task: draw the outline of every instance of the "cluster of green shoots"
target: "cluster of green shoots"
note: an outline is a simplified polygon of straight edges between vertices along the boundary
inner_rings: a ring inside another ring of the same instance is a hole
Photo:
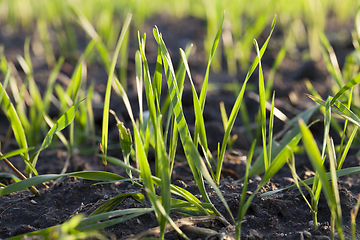
[[[275,26],[275,17],[272,23],[269,35],[261,49],[256,40],[252,40],[257,56],[250,66],[229,116],[223,116],[225,132],[216,156],[212,156],[208,148],[206,131],[202,113],[205,105],[210,69],[223,30],[224,16],[213,40],[201,91],[198,95],[194,85],[187,60],[191,51],[192,44],[184,50],[180,48],[181,62],[175,70],[167,48],[157,27],[153,28],[153,34],[158,46],[158,51],[154,73],[151,77],[145,50],[146,35],[138,35],[139,50],[135,54],[136,75],[139,103],[139,119],[134,118],[131,104],[127,96],[126,88],[114,72],[122,47],[126,45],[131,15],[126,16],[112,59],[106,45],[83,13],[76,6],[71,6],[72,13],[92,39],[77,64],[69,83],[65,89],[55,81],[64,60],[60,58],[50,74],[46,91],[42,97],[34,79],[29,50],[29,40],[25,44],[25,58],[18,57],[19,62],[26,75],[26,81],[19,86],[15,69],[2,54],[0,67],[5,77],[4,83],[0,84],[1,107],[8,118],[16,140],[19,146],[19,150],[0,155],[2,159],[13,168],[17,176],[6,173],[7,178],[13,178],[15,183],[0,189],[0,196],[28,188],[36,195],[40,195],[35,185],[66,176],[70,176],[98,181],[103,184],[119,181],[127,181],[139,187],[139,192],[121,194],[108,201],[87,217],[77,216],[61,225],[27,234],[51,237],[69,234],[75,238],[94,237],[103,237],[96,231],[151,212],[155,213],[159,226],[159,238],[163,240],[169,224],[183,239],[189,239],[174,220],[170,217],[172,212],[179,212],[187,216],[197,217],[202,216],[226,220],[213,204],[205,187],[205,181],[210,185],[224,205],[235,229],[231,236],[240,240],[242,220],[252,201],[260,191],[287,162],[291,170],[295,183],[292,187],[298,187],[313,214],[314,228],[317,228],[317,209],[321,191],[325,195],[331,214],[331,228],[333,238],[336,230],[339,238],[344,239],[337,177],[359,172],[360,167],[341,169],[348,152],[353,142],[360,120],[350,109],[355,104],[352,100],[354,89],[360,81],[360,77],[357,73],[359,66],[354,55],[349,56],[342,73],[336,64],[333,51],[323,35],[322,39],[323,57],[327,60],[328,67],[339,85],[334,97],[329,97],[324,101],[318,98],[311,96],[317,105],[303,112],[287,122],[279,144],[272,144],[281,136],[273,134],[275,93],[269,98],[269,86],[265,86],[261,60],[269,42]],[[108,162],[127,170],[127,177],[104,171],[87,171],[67,173],[38,175],[35,167],[40,153],[50,145],[55,134],[69,151],[68,165],[75,148],[80,148],[78,136],[95,141],[94,124],[92,109],[93,84],[86,88],[86,60],[95,47],[108,74],[103,109],[103,120],[101,142],[101,157],[105,168]],[[261,137],[260,146],[263,151],[252,161],[256,144],[255,139],[249,151],[245,175],[241,180],[244,184],[239,204],[238,217],[234,217],[219,187],[222,164],[236,118],[240,110],[248,81],[257,67],[259,73],[258,86]],[[171,183],[172,172],[178,147],[178,136],[181,140],[181,146],[203,201],[187,190]],[[296,173],[294,152],[301,139],[316,173],[315,177],[302,181]],[[195,116],[195,130],[192,137],[182,109],[182,94],[186,78],[191,83]],[[123,159],[107,156],[109,145],[108,140],[109,118],[110,112],[116,117]],[[324,140],[320,149],[309,129],[311,116],[321,107],[325,117]],[[110,107],[112,90],[121,98],[126,107],[131,120],[133,133],[120,122]],[[342,139],[340,147],[337,151],[329,134],[330,125],[336,125],[332,112],[346,120],[342,129],[338,126]],[[151,204],[150,208],[133,208],[122,210],[114,210],[128,195],[141,202],[145,200],[145,195]],[[8,158],[19,154],[23,158],[29,178],[27,178],[11,164]],[[263,174],[257,188],[250,197],[246,198],[248,179],[258,174]],[[57,103],[60,115],[55,122],[48,115],[50,103]],[[151,172],[148,157],[149,148],[155,150],[155,173]],[[355,240],[355,220],[359,203],[352,214],[352,233]],[[360,32],[354,33],[354,45],[358,48]],[[330,165],[330,172],[326,172],[324,165],[326,155]],[[143,88],[145,95],[148,111],[143,111]],[[69,128],[69,140],[60,132],[67,127]],[[312,195],[309,202],[303,193],[304,188]],[[168,97],[163,103],[160,99],[164,90]],[[162,90],[162,79],[166,79],[167,88]],[[38,132],[45,132],[42,144]],[[271,98],[269,115],[265,108]],[[5,91],[9,86],[14,100]],[[136,167],[132,167],[131,161],[136,162]],[[156,187],[160,187],[160,193],[156,193]],[[141,192],[141,188],[145,189],[145,194]],[[37,150],[30,148],[39,146]],[[275,193],[269,192],[261,196]]]
[[[224,25],[222,38],[224,55],[226,56],[227,67],[230,74],[236,74],[238,70],[246,71],[251,53],[253,38],[258,38],[276,13],[279,17],[279,27],[285,29],[286,33],[285,39],[292,35],[296,43],[302,46],[309,45],[310,51],[306,53],[304,57],[317,60],[321,57],[320,48],[321,44],[319,34],[324,31],[327,17],[331,15],[343,22],[347,22],[355,16],[353,0],[345,0],[341,1],[333,0],[299,0],[290,4],[286,1],[273,0],[257,1],[206,0],[198,1],[185,0],[181,1],[153,0],[150,5],[146,0],[128,1],[121,2],[112,0],[103,1],[99,0],[80,0],[72,2],[83,11],[84,15],[95,27],[96,31],[104,42],[108,49],[114,50],[121,27],[121,21],[130,11],[135,17],[133,22],[136,30],[141,29],[146,21],[160,13],[167,13],[172,17],[178,18],[186,16],[194,16],[200,19],[206,20],[206,27],[207,31],[204,44],[209,55],[212,43],[212,39],[216,32],[224,10],[228,13]],[[41,43],[43,42],[47,60],[50,65],[55,64],[55,58],[49,40],[53,34],[59,44],[61,55],[74,58],[80,44],[76,38],[77,30],[74,26],[74,19],[70,9],[68,1],[58,0],[51,1],[41,0],[5,0],[0,2],[0,23],[16,26],[21,25],[24,29],[35,28],[39,30]],[[121,75],[120,81],[126,74],[126,68],[128,51],[124,48],[120,52],[121,59],[120,63]],[[213,61],[212,68],[218,71],[221,67],[220,57],[222,49],[218,49]],[[47,31],[48,27],[55,30],[52,34]],[[129,39],[127,34],[124,39],[125,44]]]

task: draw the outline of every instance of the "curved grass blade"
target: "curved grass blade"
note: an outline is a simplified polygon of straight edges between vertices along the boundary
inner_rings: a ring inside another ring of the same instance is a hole
[[[107,201],[95,210],[89,215],[89,217],[102,213],[109,212],[113,211],[117,207],[127,198],[130,197],[134,198],[136,201],[141,202],[144,204],[145,203],[144,200],[145,198],[143,194],[141,193],[124,193],[116,196]]]
[[[331,115],[330,98],[330,96],[329,96],[325,104],[325,109],[324,128],[323,145],[323,147],[321,157],[324,158],[325,154],[326,147],[327,141],[326,139],[328,138],[330,129]]]
[[[337,178],[348,175],[360,173],[360,167],[351,167],[349,168],[341,169],[336,171]],[[259,196],[261,197],[265,197],[281,192],[281,191],[293,188],[294,188],[297,186],[294,184],[284,188],[280,189],[271,191],[269,191]],[[312,177],[305,180],[302,180],[303,183],[307,185],[312,185],[314,181],[314,177]],[[330,174],[328,171],[325,176],[329,179],[330,178]]]
[[[358,128],[358,126],[355,126],[353,131],[343,151],[342,152],[341,158],[338,160],[337,165],[337,170],[340,170],[342,167],[349,150],[350,150],[351,145],[356,135]]]
[[[69,125],[70,125],[73,120],[74,120],[76,111],[79,107],[79,104],[85,99],[83,99],[70,108],[58,119],[54,125],[48,132],[39,150],[31,157],[30,161],[31,165],[36,166],[37,160],[39,155],[41,151],[48,147],[51,144],[53,136],[58,132],[61,131]]]
[[[154,211],[154,209],[152,208],[131,208],[133,209],[129,209],[119,210],[103,213],[91,216],[87,218],[84,218],[76,228],[76,230],[81,231],[86,231],[100,229],[119,223],[120,223],[129,219]],[[114,218],[116,219],[109,220],[110,217],[117,217],[115,216],[121,216],[118,218]]]
[[[331,105],[332,111],[337,114],[353,123],[359,127],[360,127],[360,120],[357,116],[356,114],[355,114],[343,104],[337,100],[336,100],[334,105]],[[310,95],[308,95],[308,97],[318,104],[325,107],[326,105],[324,101],[323,100]],[[332,97],[329,98],[332,99]]]
[[[334,97],[333,99],[332,97],[331,105],[335,103],[338,98],[345,92],[350,89],[354,86],[360,83],[360,73],[358,74],[350,81],[338,91]]]
[[[211,63],[215,55],[216,50],[218,45],[222,30],[225,14],[224,13],[218,30],[214,40],[213,43],[210,53],[207,65],[206,73],[204,79],[201,92],[200,95],[199,100],[202,111],[203,111],[205,104],[205,100],[207,92],[207,88],[208,84],[209,74]]]
[[[234,105],[230,115],[228,124],[226,128],[223,140],[221,147],[221,151],[218,159],[217,162],[216,178],[215,180],[217,184],[219,183],[222,166],[223,161],[227,144],[229,137],[237,116],[241,105],[247,83],[250,77],[254,71],[259,62],[259,58],[255,58],[253,62],[248,71],[241,89],[239,94]],[[267,47],[269,41],[274,29],[276,21],[276,14],[275,16],[272,23],[272,24],[269,36],[260,50],[260,57],[262,57]],[[250,172],[250,178],[252,175],[250,170]]]
[[[119,175],[112,173],[105,172],[99,171],[82,171],[84,172],[79,172],[60,174],[47,174],[39,176],[35,176],[31,178],[23,180],[19,182],[10,185],[2,189],[0,189],[0,196],[2,196],[14,192],[26,189],[26,188],[52,180],[63,177],[69,176],[87,179],[89,180],[106,181],[122,180],[127,178],[125,178]]]
[[[2,95],[1,102],[1,106],[2,108],[9,120],[14,133],[15,138],[20,148],[25,149],[29,148],[28,147],[25,132],[18,115],[8,95],[3,87],[3,86],[0,82],[0,92]],[[25,152],[21,154],[21,155],[25,162],[29,162],[29,157],[28,152]],[[8,67],[8,72],[6,76],[10,77],[10,67]],[[29,169],[26,169],[33,172],[33,169]]]
[[[262,69],[261,58],[258,44],[256,40],[254,38],[254,43],[257,54],[258,61],[259,79],[258,83],[259,89],[259,99],[260,107],[261,125],[261,129],[263,148],[263,152],[264,164],[265,172],[267,171],[270,165],[270,157],[268,156],[266,142],[267,131],[266,128],[267,128],[266,121],[266,109],[265,104],[266,100],[265,91],[265,87],[263,73]]]
[[[301,138],[300,129],[296,121],[301,118],[307,123],[316,110],[320,107],[315,105],[313,108],[309,109],[298,115],[292,119],[286,124],[285,129],[289,129],[292,125],[296,125],[292,129],[287,132],[280,145],[275,145],[272,147],[271,162],[276,161],[273,159],[280,157],[280,156],[284,157],[281,163],[285,164],[287,155],[289,153],[287,148],[294,149],[297,145]],[[263,154],[261,153],[257,158],[251,168],[249,174],[250,178],[256,175],[260,174],[264,172],[264,167]]]
[[[335,201],[336,190],[333,189],[329,182],[329,179],[326,174],[325,168],[323,165],[323,161],[316,143],[311,132],[302,120],[303,119],[299,119],[299,123],[301,131],[303,135],[302,141],[305,147],[306,152],[310,159],[313,167],[315,169],[321,183],[323,191],[330,209],[331,215],[335,218],[337,222],[336,226],[339,231],[341,225],[339,213],[336,207],[336,199]],[[337,177],[333,178],[335,172],[335,168],[333,165],[333,169],[330,174],[332,176],[331,179],[337,184],[336,178]],[[339,234],[341,239],[341,235],[342,231],[340,231]]]
[[[208,151],[208,147],[206,134],[204,120],[200,103],[193,82],[191,75],[190,70],[185,52],[181,49],[180,48],[180,52],[182,59],[184,65],[189,78],[191,84],[193,97],[193,101],[195,113],[195,124],[194,143],[196,147],[198,143],[198,139],[200,138],[200,141],[201,145],[204,149],[204,153],[205,157]],[[213,172],[210,164],[209,161],[206,161],[213,178],[213,180],[215,176]]]
[[[108,75],[109,73],[106,89],[104,101],[103,117],[102,130],[102,144],[101,142],[102,150],[104,155],[107,155],[108,141],[108,134],[109,114],[110,98],[111,92],[111,88],[114,77],[114,72],[116,64],[120,51],[121,46],[126,33],[131,21],[131,15],[129,14],[126,19],[123,26],[115,51],[109,70]],[[105,170],[106,168],[106,164],[107,164],[105,159],[103,159],[103,164]]]
[[[19,235],[14,237],[7,238],[13,240],[18,240],[26,238],[37,239],[39,238],[44,239],[52,239],[56,236],[61,236],[62,239],[107,239],[96,231],[88,231],[86,232],[76,229],[84,216],[80,214],[73,217],[67,221],[62,224],[32,232]]]

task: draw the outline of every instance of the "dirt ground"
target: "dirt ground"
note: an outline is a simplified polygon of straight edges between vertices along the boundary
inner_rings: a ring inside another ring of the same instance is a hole
[[[89,214],[107,200],[122,193],[142,191],[137,187],[125,182],[97,185],[92,181],[68,177],[56,182],[49,182],[49,188],[38,186],[42,197],[36,197],[26,190],[0,197],[0,238],[2,239],[60,224],[79,213]],[[298,189],[290,189],[265,198],[258,197],[261,193],[289,186],[294,183],[289,168],[285,165],[253,200],[242,223],[242,239],[330,239],[330,213],[324,196],[320,198],[318,219],[319,223],[318,231],[313,229],[311,212]],[[296,49],[299,54],[288,54],[279,68],[274,83],[276,98],[275,106],[290,118],[315,104],[306,96],[307,90],[304,81],[309,79],[317,91],[324,97],[328,95],[332,81],[323,61],[302,61],[301,52],[307,49]],[[150,69],[154,69],[157,47],[150,31],[154,25],[158,26],[174,60],[175,67],[179,58],[178,47],[184,48],[190,41],[196,45],[196,51],[190,58],[189,62],[194,80],[199,88],[203,78],[207,60],[203,45],[206,29],[206,22],[190,17],[175,21],[165,16],[159,16],[146,23],[145,30],[148,34],[147,41],[147,56],[150,61]],[[224,132],[220,114],[219,102],[223,101],[229,115],[236,97],[234,92],[225,89],[226,84],[231,84],[234,80],[241,84],[246,73],[240,73],[236,76],[228,76],[226,69],[226,64],[223,58],[223,71],[210,74],[210,83],[217,87],[209,91],[204,112],[204,117],[210,149],[215,153],[218,142],[221,142]],[[226,154],[220,188],[234,216],[237,216],[243,183],[237,181],[244,175],[247,152],[251,143],[247,139],[244,125],[239,115],[233,131],[238,137],[231,150]],[[359,174],[340,178],[339,183],[345,237],[350,240],[350,210],[355,206],[360,188]],[[141,233],[157,226],[157,221],[154,214],[147,214],[105,229],[103,234],[118,239]],[[37,167],[39,174],[60,173],[68,153],[62,148],[46,150],[40,154]],[[22,31],[8,35],[0,30],[0,43],[4,44],[6,57],[21,71],[21,67],[16,62],[16,54],[22,54],[25,36],[33,36],[34,33]],[[173,175],[173,183],[185,189],[202,199],[191,177],[191,172],[182,158],[180,149],[179,160],[175,164]],[[92,154],[77,153],[74,157],[75,166],[67,170],[102,170],[101,161]],[[134,53],[137,47],[135,39],[131,43],[128,71],[129,81],[129,95],[135,115],[138,110],[137,96],[134,92]],[[266,78],[280,47],[271,43],[283,40],[281,29],[276,29],[270,42],[271,48],[264,54],[263,63]],[[105,71],[96,64],[88,68],[88,77],[96,81],[97,94],[104,97],[104,88],[107,78]],[[44,59],[34,59],[34,76],[39,86],[43,86],[50,72],[47,68]],[[311,164],[305,155],[299,153],[296,157],[296,167],[299,177],[306,178],[313,175]],[[183,105],[185,116],[189,124],[194,122],[191,90],[185,87]],[[120,99],[113,94],[110,108],[114,109],[122,121],[129,126],[130,120]],[[351,40],[340,43],[336,42],[335,50],[341,66],[346,55],[352,51]],[[251,94],[246,94],[244,103],[249,111],[249,120],[254,121],[259,105]],[[3,153],[17,148],[15,141],[6,139],[7,127],[2,127],[0,134]],[[230,226],[213,219],[211,226],[198,223],[197,226],[210,228],[219,232],[232,231]],[[117,209],[125,209],[139,207],[149,207],[150,203],[142,204],[128,197]],[[208,186],[208,193],[216,208],[231,222],[221,202]],[[360,159],[355,155],[358,149],[352,149],[343,167],[360,166]],[[117,144],[118,134],[114,119],[110,119],[110,141]],[[98,136],[101,132],[102,110],[98,107],[95,111],[95,119]],[[261,179],[260,175],[249,180],[248,194],[252,193]],[[320,122],[311,128],[318,140],[322,140],[322,123]],[[71,75],[74,65],[67,59],[61,74]],[[10,159],[17,168],[24,170],[25,166],[19,156]],[[109,164],[107,170],[125,176],[125,171]],[[220,238],[208,238],[188,231],[188,236],[192,239],[222,239]],[[121,158],[121,150],[116,148],[109,151],[109,155]],[[284,123],[276,119],[275,124],[275,133],[282,130]],[[166,234],[166,239],[180,239],[176,233],[172,231]],[[0,112],[0,121],[2,126],[9,126],[6,117]],[[0,161],[0,172],[12,172],[4,163]],[[256,88],[257,75],[255,71],[249,83]],[[172,214],[174,220],[185,217],[178,213]],[[360,227],[357,226],[357,238],[360,239]],[[333,34],[344,25],[330,30]],[[79,35],[79,41],[85,41],[85,36]],[[340,137],[333,135],[335,143]],[[318,112],[314,118],[322,117]],[[350,32],[352,26],[345,26]],[[0,74],[0,81],[5,77]],[[185,29],[179,26],[190,26]],[[269,34],[265,30],[264,37]]]

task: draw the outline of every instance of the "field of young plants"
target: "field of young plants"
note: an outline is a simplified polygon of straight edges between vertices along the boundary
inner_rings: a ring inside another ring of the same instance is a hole
[[[191,1],[159,0],[148,1],[82,0],[69,1],[55,0],[2,0],[0,7],[0,239],[261,239],[360,239],[359,211],[360,203],[360,139],[357,131],[360,126],[360,0],[300,0],[291,2],[283,0],[244,1],[216,0]]]

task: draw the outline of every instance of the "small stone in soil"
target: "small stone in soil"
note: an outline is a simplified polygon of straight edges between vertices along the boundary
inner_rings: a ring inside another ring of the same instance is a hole
[[[304,238],[311,238],[311,233],[307,231],[303,231],[302,233],[303,233]]]

